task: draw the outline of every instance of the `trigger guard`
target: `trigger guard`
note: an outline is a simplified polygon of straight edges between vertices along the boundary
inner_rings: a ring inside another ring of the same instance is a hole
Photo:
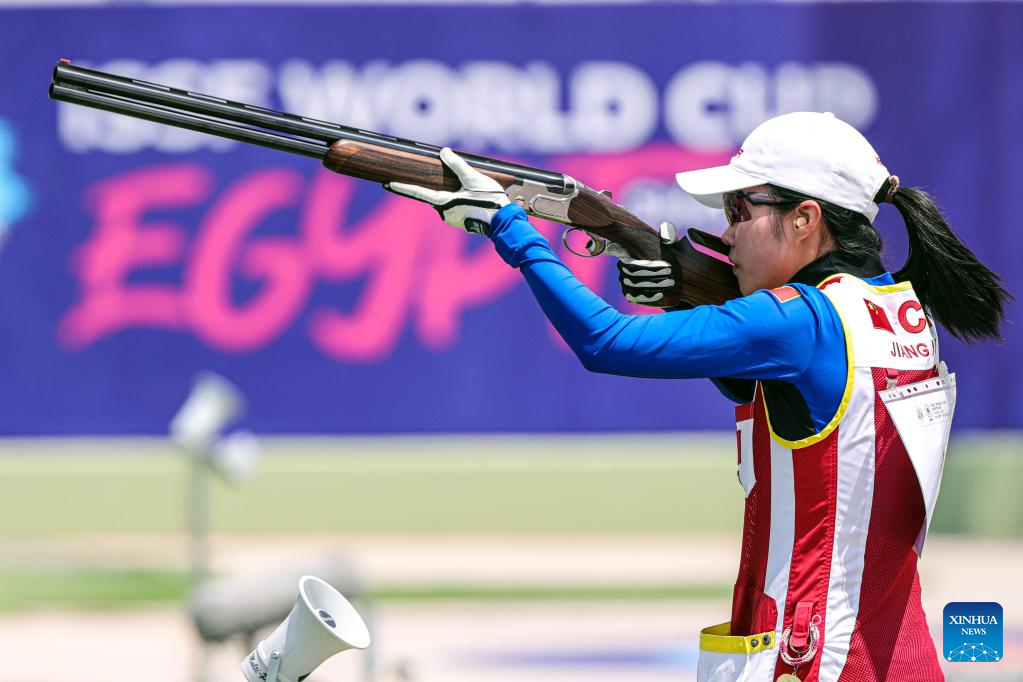
[[[562,241],[567,251],[579,257],[586,258],[592,258],[600,255],[607,249],[607,241],[588,233],[591,240],[598,248],[594,253],[588,250],[584,253],[577,252],[573,249],[568,240],[569,234],[577,230],[585,232],[584,228],[576,227],[571,227],[563,232],[562,237]]]

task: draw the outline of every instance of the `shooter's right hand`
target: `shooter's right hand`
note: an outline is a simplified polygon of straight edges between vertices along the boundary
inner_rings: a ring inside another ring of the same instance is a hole
[[[681,281],[681,273],[677,265],[665,260],[642,260],[618,255],[619,280],[622,291],[627,301],[637,304],[660,308],[671,304],[664,301],[665,297],[672,288]],[[675,226],[668,221],[659,225],[662,247],[667,247],[678,241],[678,235]]]

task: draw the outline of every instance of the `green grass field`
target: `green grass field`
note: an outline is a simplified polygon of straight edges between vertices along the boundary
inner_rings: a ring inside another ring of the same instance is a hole
[[[227,533],[400,533],[407,534],[510,533],[543,534],[720,532],[734,529],[741,520],[733,460],[723,439],[696,439],[680,446],[677,438],[645,438],[640,455],[634,438],[501,438],[398,438],[339,441],[267,440],[265,458],[248,484],[236,489],[217,481],[213,489],[212,519],[215,531]],[[173,533],[184,529],[188,462],[160,442],[134,441],[91,446],[84,452],[80,442],[19,443],[0,448],[0,477],[7,489],[0,502],[0,537],[31,537],[107,533]]]
[[[484,534],[713,534],[734,532],[742,522],[742,500],[736,480],[733,438],[662,436],[415,438],[327,440],[266,439],[266,455],[248,484],[234,489],[216,480],[213,489],[213,529],[218,533]],[[178,533],[184,529],[188,466],[185,459],[161,441],[84,441],[0,442],[0,539],[131,533]],[[934,531],[999,536],[1023,535],[1023,503],[1015,488],[1023,473],[1023,436],[960,437],[950,447]]]
[[[212,488],[211,526],[217,536],[295,535],[506,536],[622,537],[643,536],[685,537],[735,535],[741,526],[742,496],[735,477],[734,438],[672,434],[655,436],[447,437],[407,437],[332,439],[265,439],[266,454],[249,482],[235,489],[216,479]],[[187,522],[188,461],[161,440],[0,441],[0,542],[0,611],[45,606],[107,608],[180,602],[188,585],[182,566],[150,569],[85,566],[32,567],[19,558],[19,546],[40,542],[84,541],[111,536],[181,537]],[[1023,501],[1014,488],[1023,475],[1023,436],[960,436],[952,445],[932,531],[994,537],[1023,537]],[[623,599],[724,597],[728,585],[663,584],[628,587],[595,585],[563,586],[379,586],[372,596],[383,600],[462,599]]]
[[[181,570],[67,568],[58,570],[0,570],[0,613],[41,608],[108,610],[177,606],[184,603],[190,588],[187,573]],[[449,584],[383,585],[370,588],[364,597],[377,602],[480,602],[651,601],[705,599],[727,599],[732,591],[727,583],[713,584],[674,583],[627,585],[572,585],[512,584],[499,585],[453,585]]]
[[[742,499],[735,479],[734,438],[672,434],[653,436],[579,436],[406,437],[339,439],[265,439],[266,454],[250,481],[236,489],[216,480],[212,492],[212,520],[215,533],[584,534],[713,534],[733,532],[740,525]],[[185,528],[188,467],[185,459],[160,440],[86,441],[0,441],[0,539],[74,536],[99,533],[177,533]],[[999,536],[1023,535],[1023,501],[1015,489],[1023,473],[1023,436],[960,436],[951,446],[933,530]]]

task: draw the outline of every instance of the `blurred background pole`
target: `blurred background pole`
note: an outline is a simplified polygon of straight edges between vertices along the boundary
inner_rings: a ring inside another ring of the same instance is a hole
[[[233,384],[221,376],[204,371],[195,378],[191,392],[171,422],[170,432],[173,442],[188,456],[190,469],[188,511],[190,568],[189,593],[194,596],[209,575],[209,531],[210,465],[214,446],[222,430],[240,415],[244,406],[244,397]],[[206,682],[208,671],[208,646],[201,638],[198,646],[194,679],[198,682]]]
[[[189,502],[188,508],[190,533],[189,542],[190,567],[188,591],[193,596],[209,576],[209,531],[210,479],[208,463],[209,455],[209,448],[192,448],[188,454],[190,463]],[[209,668],[209,646],[201,637],[197,645],[194,673],[194,682],[207,682]]]
[[[189,452],[190,470],[188,517],[190,533],[189,543],[190,557],[190,566],[189,585],[192,592],[209,576],[209,533],[210,479],[208,463],[209,451],[197,449]]]

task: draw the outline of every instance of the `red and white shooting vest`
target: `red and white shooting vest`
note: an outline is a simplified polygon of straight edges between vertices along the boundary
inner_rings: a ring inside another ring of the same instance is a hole
[[[912,384],[938,377],[936,338],[910,283],[874,287],[851,275],[835,275],[818,286],[836,308],[845,328],[848,374],[840,407],[831,422],[816,435],[792,442],[775,435],[759,382],[753,403],[736,407],[740,479],[746,496],[742,551],[730,622],[703,630],[698,676],[699,682],[767,682],[794,670],[779,653],[784,636],[789,661],[816,648],[816,654],[797,667],[796,674],[801,681],[926,682],[943,679],[921,604],[917,561],[937,494],[953,397],[942,409],[940,399],[913,403],[913,424],[900,420],[898,429],[882,397],[890,388]]]

